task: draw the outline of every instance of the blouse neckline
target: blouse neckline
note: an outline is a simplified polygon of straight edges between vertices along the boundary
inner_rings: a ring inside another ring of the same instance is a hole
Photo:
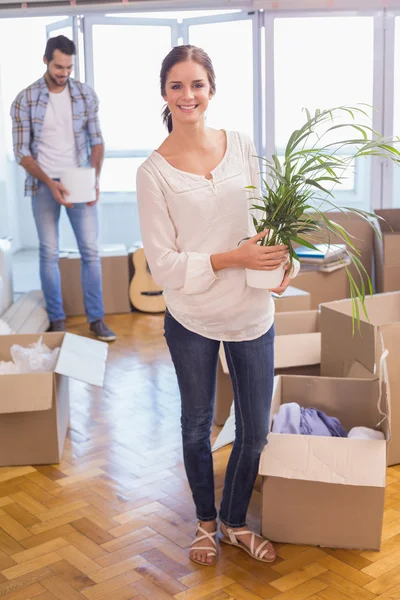
[[[168,166],[171,170],[190,177],[207,181],[211,181],[214,179],[214,175],[219,169],[223,167],[227,159],[231,149],[231,143],[230,136],[228,130],[222,129],[226,135],[226,147],[225,152],[220,162],[216,166],[215,168],[210,171],[211,176],[212,175],[211,179],[207,178],[206,176],[193,173],[179,169],[170,164],[160,153],[155,150],[152,153],[151,157],[159,157],[164,165]]]

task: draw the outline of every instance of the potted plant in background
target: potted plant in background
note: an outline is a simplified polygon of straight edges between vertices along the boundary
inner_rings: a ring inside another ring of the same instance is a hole
[[[359,319],[359,301],[367,318],[368,317],[364,301],[367,288],[372,295],[372,284],[351,235],[339,224],[330,220],[326,208],[355,214],[368,222],[379,236],[378,231],[371,218],[377,216],[365,211],[347,207],[340,207],[333,202],[333,189],[344,182],[351,164],[358,158],[370,156],[379,156],[400,164],[400,152],[393,146],[397,141],[385,139],[363,122],[369,117],[361,107],[342,106],[326,110],[316,110],[313,116],[305,109],[306,120],[303,126],[292,133],[287,143],[282,161],[274,154],[271,160],[261,157],[263,165],[263,189],[253,200],[252,213],[256,233],[268,230],[268,234],[260,241],[260,245],[286,244],[288,248],[290,265],[296,257],[296,244],[317,250],[313,242],[321,240],[329,246],[331,235],[337,236],[346,246],[346,254],[360,276],[357,282],[345,262],[343,263],[348,277],[352,302],[353,318]],[[279,287],[285,272],[282,266],[272,271],[246,270],[247,284],[253,287],[268,289]],[[348,138],[335,140],[340,130],[347,130]],[[247,189],[257,190],[253,185]]]

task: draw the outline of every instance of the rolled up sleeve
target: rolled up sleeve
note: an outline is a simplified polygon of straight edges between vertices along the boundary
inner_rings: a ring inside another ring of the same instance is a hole
[[[12,104],[10,112],[10,115],[12,119],[12,127],[13,149],[16,160],[19,165],[25,156],[31,156],[30,142],[31,140],[31,121],[24,92],[21,92],[16,98]]]
[[[138,170],[137,179],[137,197],[141,234],[147,261],[154,281],[163,288],[174,289],[186,294],[199,294],[208,290],[218,278],[212,268],[210,254],[203,253],[179,251],[176,242],[176,233],[174,225],[170,217],[165,197],[156,179],[147,168],[142,165]]]

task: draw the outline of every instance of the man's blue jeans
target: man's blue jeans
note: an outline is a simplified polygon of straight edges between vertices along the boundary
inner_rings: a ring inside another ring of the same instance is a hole
[[[48,186],[40,182],[37,194],[32,197],[32,208],[40,243],[40,277],[48,314],[51,322],[65,319],[62,301],[60,272],[58,264],[59,258],[59,224],[61,205],[55,201]],[[102,294],[102,278],[98,242],[99,231],[97,205],[90,207],[86,204],[78,204],[71,208],[66,208],[67,213],[76,238],[81,258],[81,277],[85,309],[87,317],[90,323],[103,318],[104,312]]]
[[[234,391],[236,437],[228,464],[219,516],[224,524],[233,527],[243,527],[246,522],[246,515],[258,470],[260,454],[266,444],[272,395],[274,370],[274,326],[265,334],[256,340],[237,342],[223,342]],[[206,338],[188,330],[179,323],[166,310],[165,321],[165,335],[175,368],[181,395],[182,408],[181,419],[185,468],[196,508],[198,521],[213,521],[216,517],[213,466],[210,438],[216,382],[216,372],[220,342]]]

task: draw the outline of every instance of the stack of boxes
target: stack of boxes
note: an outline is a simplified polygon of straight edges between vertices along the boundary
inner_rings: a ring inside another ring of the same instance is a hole
[[[400,210],[376,211],[387,220],[378,224],[382,239],[361,219],[340,215],[339,221],[352,236],[361,253],[361,259],[370,276],[375,272],[376,290],[383,293],[366,298],[367,319],[360,308],[360,327],[353,330],[352,307],[345,268],[332,273],[308,272],[300,274],[293,284],[310,293],[312,310],[296,310],[276,313],[275,380],[271,411],[271,422],[282,404],[295,402],[304,408],[313,407],[339,419],[346,430],[360,426],[383,432],[383,439],[359,439],[270,433],[260,461],[259,472],[262,478],[262,534],[273,541],[342,548],[379,550],[380,546],[384,505],[386,466],[400,464],[400,333]],[[215,413],[217,423],[221,424],[228,416],[233,394],[229,387],[227,366],[221,349]]]

